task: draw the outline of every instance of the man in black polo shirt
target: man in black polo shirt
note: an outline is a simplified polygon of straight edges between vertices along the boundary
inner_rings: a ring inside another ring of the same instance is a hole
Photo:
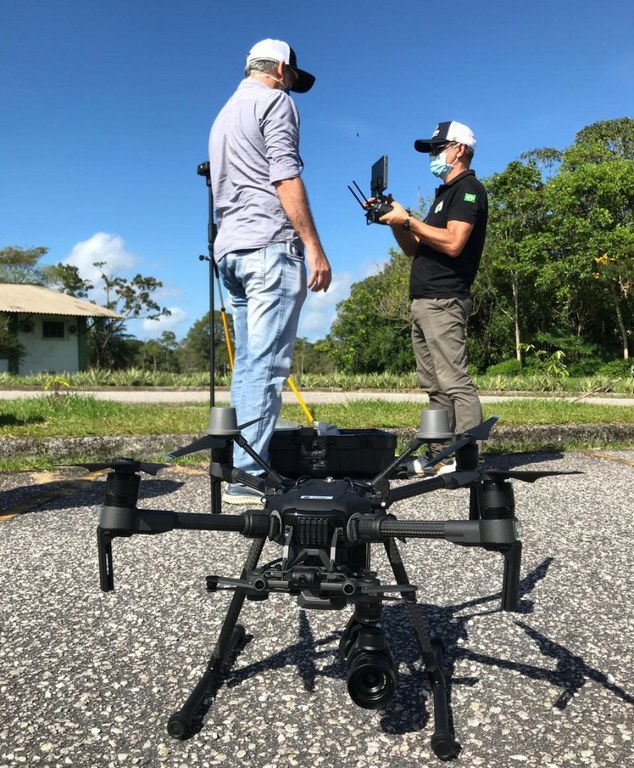
[[[438,187],[434,201],[424,222],[417,219],[399,203],[392,201],[392,210],[380,220],[389,225],[399,245],[406,254],[413,257],[410,278],[410,291],[412,318],[412,338],[420,386],[427,391],[431,408],[445,408],[448,412],[451,431],[460,433],[480,423],[482,419],[481,405],[473,382],[467,370],[466,343],[467,319],[472,305],[470,289],[477,272],[485,240],[488,211],[487,193],[470,168],[476,142],[473,132],[466,125],[452,121],[439,123],[431,138],[414,142],[415,150],[430,155],[430,171],[444,182]],[[441,447],[432,445],[432,454]]]

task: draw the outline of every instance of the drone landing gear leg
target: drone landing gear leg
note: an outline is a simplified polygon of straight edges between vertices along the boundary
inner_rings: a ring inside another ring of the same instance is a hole
[[[517,540],[504,554],[504,567],[501,608],[505,611],[518,611],[519,605],[519,589],[520,573],[522,550],[522,542]]]
[[[175,712],[170,716],[167,727],[168,732],[171,737],[182,740],[188,737],[192,731],[192,722],[194,717],[203,704],[205,699],[217,683],[223,666],[233,651],[245,636],[244,626],[236,624],[246,596],[244,591],[235,590],[216,645],[206,670],[181,709]],[[253,541],[243,569],[242,578],[244,578],[247,571],[255,568],[267,538],[260,538]]]
[[[420,648],[423,661],[433,693],[435,729],[431,739],[432,750],[440,760],[449,760],[456,755],[456,741],[450,726],[448,699],[444,676],[442,672],[442,656],[443,646],[440,640],[431,640],[418,611],[415,593],[411,592],[402,593],[405,607],[413,627]],[[405,585],[410,584],[397,546],[393,538],[384,543],[388,558],[398,583]]]

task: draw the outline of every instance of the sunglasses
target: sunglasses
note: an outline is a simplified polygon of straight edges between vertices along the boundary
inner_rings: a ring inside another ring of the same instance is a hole
[[[450,142],[436,147],[429,152],[430,156],[435,157],[439,156],[443,152],[447,149],[457,145],[457,142]]]

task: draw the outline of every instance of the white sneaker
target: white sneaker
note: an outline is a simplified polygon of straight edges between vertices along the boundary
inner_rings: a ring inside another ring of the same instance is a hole
[[[424,457],[417,457],[409,461],[404,465],[408,475],[418,475],[430,477],[440,474],[445,474],[456,470],[456,463],[454,458],[435,465],[428,466],[428,460]]]
[[[259,491],[240,484],[229,484],[226,489],[222,497],[222,502],[228,504],[240,505],[257,504],[261,503],[263,496]]]

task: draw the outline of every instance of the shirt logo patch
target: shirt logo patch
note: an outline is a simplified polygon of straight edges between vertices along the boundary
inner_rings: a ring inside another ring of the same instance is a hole
[[[464,201],[469,202],[475,203],[476,201],[476,195],[472,193],[465,193],[464,197]]]
[[[443,202],[445,201],[440,201],[434,210],[434,213],[437,213],[441,211],[443,207]]]

